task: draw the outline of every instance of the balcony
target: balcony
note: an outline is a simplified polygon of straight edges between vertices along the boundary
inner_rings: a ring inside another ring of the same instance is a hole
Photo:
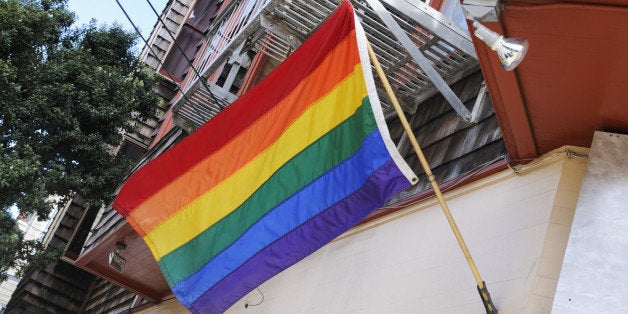
[[[194,63],[194,69],[190,70],[182,85],[182,94],[175,102],[174,110],[176,124],[190,131],[196,129],[237,98],[229,89],[228,84],[234,73],[222,75],[227,77],[223,82],[215,83],[224,65],[246,63],[242,58],[249,51],[262,53],[277,63],[282,61],[310,35],[337,6],[337,1],[275,0],[256,1],[252,0],[231,1],[209,29]],[[479,69],[473,45],[466,31],[461,29],[446,17],[423,3],[400,0],[382,0],[381,3],[413,45],[420,51],[445,84],[437,86],[399,39],[399,35],[390,30],[373,8],[369,6],[367,0],[356,0],[352,2],[366,32],[367,36],[405,111],[413,114],[419,104],[439,91],[443,85],[451,85],[469,73]],[[380,93],[386,115],[394,114],[385,94]],[[459,111],[460,104],[457,108],[450,102],[466,122],[469,117]]]

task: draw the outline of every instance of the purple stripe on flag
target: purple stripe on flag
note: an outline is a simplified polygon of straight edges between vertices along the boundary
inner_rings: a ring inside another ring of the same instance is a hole
[[[259,252],[238,268],[209,289],[192,304],[191,309],[194,313],[222,313],[250,291],[270,278],[304,258],[341,234],[351,227],[359,222],[371,212],[379,207],[388,199],[410,185],[407,179],[391,159],[370,176],[361,188],[347,197],[274,242]]]

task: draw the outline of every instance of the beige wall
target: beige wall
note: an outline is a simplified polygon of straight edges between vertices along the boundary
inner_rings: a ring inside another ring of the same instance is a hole
[[[574,217],[557,290],[552,310],[553,313],[628,313],[628,161],[625,156],[628,151],[628,135],[600,132],[596,132],[593,138],[589,159]]]
[[[461,313],[485,313],[477,291],[475,281],[436,200],[431,199],[353,229],[307,258],[261,285],[260,290],[264,295],[264,301],[258,306],[243,307],[245,303],[256,304],[263,298],[256,289],[234,305],[227,313]],[[546,313],[550,311],[576,202],[586,163],[586,158],[567,158],[564,149],[552,153],[526,167],[518,174],[508,170],[445,194],[449,205],[481,274],[500,313]],[[173,300],[166,306],[172,311],[181,306]]]

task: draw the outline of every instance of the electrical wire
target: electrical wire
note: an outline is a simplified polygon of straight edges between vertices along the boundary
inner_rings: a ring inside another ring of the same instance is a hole
[[[146,46],[150,51],[158,62],[160,67],[164,67],[164,63],[161,60],[157,55],[148,41],[140,31],[122,5],[119,0],[116,0],[116,2],[124,14],[135,30],[135,31],[140,37]],[[175,77],[167,71],[165,71],[168,77],[171,81],[176,82]],[[190,99],[182,90],[181,95],[185,101],[190,101]],[[193,104],[192,107],[198,116],[202,117],[203,116]],[[167,30],[170,35],[170,31],[163,22],[161,22]],[[181,87],[178,83],[176,87]],[[186,56],[186,60],[191,64],[187,58]],[[214,96],[213,95],[210,90],[210,95]],[[213,97],[214,101],[217,100]],[[184,58],[185,56],[184,52],[183,54]]]
[[[466,172],[462,173],[446,182],[447,186],[441,188],[441,192],[445,192],[459,186],[460,183],[464,181],[464,179],[468,178],[482,171],[496,162],[507,159],[507,156],[500,156],[494,159],[493,159],[481,164]],[[419,198],[408,203],[405,203],[403,199],[395,203],[402,203],[402,205],[397,206],[393,204],[386,206],[381,207],[380,210],[386,210],[406,208],[406,207],[417,204],[436,197],[435,193],[427,196]],[[407,197],[412,199],[412,196]]]
[[[472,176],[482,171],[494,163],[500,160],[504,160],[508,168],[515,174],[519,174],[530,169],[540,166],[558,157],[563,156],[567,158],[585,158],[589,157],[585,154],[578,153],[568,149],[553,154],[540,159],[536,158],[538,161],[519,167],[514,167],[510,165],[510,159],[508,155],[504,155],[479,165],[470,170],[459,175],[445,182],[448,185],[441,189],[442,193],[460,186],[458,185],[467,178]],[[391,210],[403,208],[420,203],[435,197],[436,195],[432,194],[406,203],[402,200],[395,202],[403,205],[395,205],[393,204],[379,208],[382,210]],[[408,199],[412,198],[411,195]]]
[[[174,296],[172,297],[170,297],[162,300],[161,302],[164,302],[175,299],[177,298]]]
[[[148,306],[146,305],[151,303],[151,301],[149,301],[143,297],[142,297],[137,294],[135,294],[135,296],[128,309],[127,309],[120,313],[124,314],[137,312],[135,310]],[[172,300],[177,298],[174,296],[161,300],[156,303],[152,303],[154,304],[158,304]],[[135,304],[137,298],[142,298],[144,302],[138,303],[140,304]]]
[[[509,168],[516,174],[520,174],[527,171],[544,165],[552,161],[561,157],[570,158],[584,158],[585,160],[589,156],[585,154],[578,153],[567,148],[556,153],[538,158],[535,158],[533,162],[524,165],[518,166],[511,166],[509,160],[507,164]]]
[[[247,301],[244,306],[246,308],[247,308],[251,306],[257,306],[263,303],[264,299],[264,295],[259,288],[258,286],[257,288],[256,288],[258,292],[262,295],[262,298],[258,303],[254,304],[249,304]]]
[[[219,108],[222,107],[218,101],[216,97],[207,84],[207,79],[204,78],[194,66],[192,61],[188,58],[184,51],[176,40],[174,36],[173,32],[170,31],[161,17],[161,16],[154,7],[150,1],[151,0],[145,0],[151,8],[154,13],[157,17],[159,22],[162,24],[173,41],[173,42],[187,62],[190,67],[196,75],[201,83],[206,89],[210,96],[214,102]]]
[[[135,30],[136,32],[145,44],[145,45],[151,52],[154,55],[158,62],[160,66],[163,66],[163,63],[156,53],[149,44],[147,39],[143,36],[139,29],[135,24],[128,14],[119,1],[120,0],[115,0],[119,7],[122,11]],[[171,73],[166,72],[170,80],[175,81],[174,77],[170,74]]]

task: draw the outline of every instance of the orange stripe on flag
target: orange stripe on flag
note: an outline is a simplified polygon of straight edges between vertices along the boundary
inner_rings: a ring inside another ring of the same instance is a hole
[[[354,70],[355,65],[359,63],[359,55],[353,33],[340,43],[311,74],[296,87],[287,97],[283,99],[272,109],[219,150],[203,160],[153,195],[135,209],[127,218],[134,221],[139,228],[138,233],[144,236],[165,220],[234,173],[261,153],[279,137],[285,129],[313,103],[330,91]],[[339,66],[334,60],[340,56],[344,59],[356,61]],[[282,121],[284,125],[278,126],[278,121]],[[312,86],[318,87],[313,90]]]

